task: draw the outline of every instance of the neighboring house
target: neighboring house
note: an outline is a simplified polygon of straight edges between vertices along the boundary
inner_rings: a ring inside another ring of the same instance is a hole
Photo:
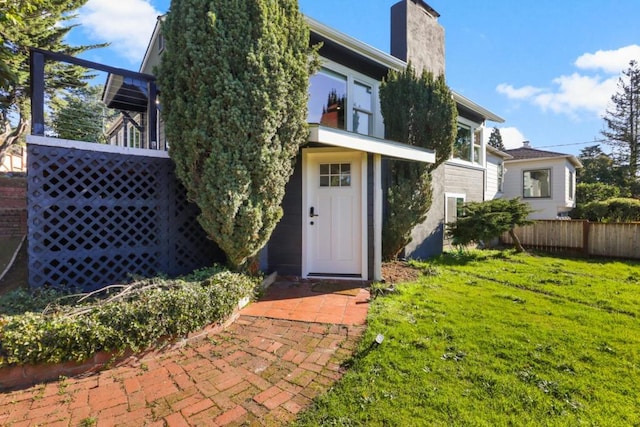
[[[0,163],[0,172],[26,172],[27,166],[27,151],[25,146],[21,145],[14,145],[7,150]]]
[[[383,207],[383,172],[387,161],[416,161],[433,163],[436,157],[432,151],[385,140],[384,126],[379,103],[380,83],[390,70],[403,70],[409,58],[417,69],[426,68],[444,72],[444,31],[437,21],[438,14],[423,1],[403,0],[392,7],[392,56],[307,17],[311,32],[310,44],[323,43],[319,51],[322,67],[310,80],[309,118],[310,132],[308,143],[301,149],[283,201],[284,215],[261,255],[261,266],[264,270],[305,277],[339,277],[372,280],[381,279],[381,234]],[[459,94],[454,94],[460,115],[454,157],[434,173],[434,203],[426,223],[415,231],[413,245],[407,248],[407,255],[424,258],[430,254],[441,252],[443,247],[443,226],[449,198],[461,196],[464,201],[484,200],[486,176],[486,148],[482,136],[485,120],[503,122],[501,118]],[[152,74],[164,47],[159,18],[139,71]],[[161,121],[161,111],[156,111],[160,119],[156,131],[157,141],[142,135],[143,146],[164,149],[168,146]],[[115,98],[119,90],[116,84],[107,84],[104,92]],[[114,125],[112,135],[118,135],[121,129]],[[146,122],[141,112],[137,123]],[[121,143],[115,136],[111,143]]]
[[[519,197],[530,205],[536,211],[531,214],[530,219],[553,219],[568,217],[570,211],[575,207],[576,169],[581,168],[582,164],[576,156],[572,155],[535,149],[531,147],[526,140],[523,147],[505,151],[512,157],[504,161],[507,170],[503,197],[508,198]]]

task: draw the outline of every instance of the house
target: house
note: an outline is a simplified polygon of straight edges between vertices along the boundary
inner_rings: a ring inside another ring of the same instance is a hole
[[[534,211],[529,218],[536,220],[541,219],[554,219],[568,217],[570,211],[575,207],[576,169],[581,168],[582,164],[576,156],[572,155],[535,149],[530,146],[529,142],[525,141],[522,147],[505,151],[512,157],[505,160],[505,165],[507,169],[503,197],[508,198],[519,197],[530,205]]]
[[[309,122],[310,132],[308,143],[301,149],[283,201],[284,216],[261,254],[261,267],[266,271],[305,277],[335,277],[376,280],[381,276],[381,234],[383,207],[383,172],[387,161],[416,161],[433,163],[436,157],[432,151],[406,145],[385,139],[384,125],[379,103],[379,90],[382,79],[392,70],[403,70],[410,59],[417,69],[427,68],[437,73],[444,72],[444,31],[437,21],[439,14],[422,1],[402,0],[391,8],[392,53],[388,54],[310,18],[306,18],[311,30],[310,44],[323,43],[319,52],[322,68],[310,78]],[[434,173],[434,202],[426,222],[414,230],[414,240],[405,253],[409,256],[422,258],[441,252],[443,247],[445,217],[454,215],[454,208],[446,209],[453,201],[485,200],[487,151],[482,136],[485,120],[503,122],[501,118],[461,95],[454,93],[459,115],[457,142],[452,159]],[[160,18],[154,31],[141,66],[141,73],[152,74],[164,49]],[[165,141],[161,110],[157,112],[159,125],[154,131],[141,136],[141,146],[162,149],[180,141]],[[115,97],[120,89],[108,84],[105,91]],[[137,123],[145,123],[144,113],[133,117]],[[125,132],[122,138],[115,137],[111,143],[123,144]],[[112,135],[118,135],[121,130],[115,125]]]

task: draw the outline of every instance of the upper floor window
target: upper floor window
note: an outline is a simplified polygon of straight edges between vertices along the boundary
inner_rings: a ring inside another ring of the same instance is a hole
[[[334,72],[324,68],[310,78],[310,93],[308,105],[308,121],[311,123],[318,123],[325,126],[341,129],[346,129],[345,114],[345,105],[347,98],[347,77]]]
[[[471,161],[472,149],[472,136],[471,127],[461,123],[458,123],[457,131],[457,135],[454,143],[452,156],[455,158],[468,161]]]
[[[463,118],[458,118],[457,133],[452,152],[452,158],[480,165],[484,164],[484,159],[482,139],[482,128],[470,121]]]
[[[372,110],[373,100],[371,87],[355,80],[354,84],[353,121],[353,131],[361,134],[370,135],[372,130],[371,128],[373,120],[372,119]]]
[[[367,135],[372,135],[376,133],[376,109],[377,101],[376,94],[378,82],[361,75],[343,66],[336,64],[328,64],[317,73],[310,77],[308,112],[308,122]]]
[[[497,167],[497,181],[498,191],[503,193],[504,183],[505,170],[504,163],[500,162]]]
[[[572,170],[569,174],[569,200],[573,201],[574,199],[575,201],[575,185],[576,173]]]
[[[551,198],[551,183],[550,179],[551,173],[551,169],[541,169],[537,170],[527,170],[523,172],[523,198]]]

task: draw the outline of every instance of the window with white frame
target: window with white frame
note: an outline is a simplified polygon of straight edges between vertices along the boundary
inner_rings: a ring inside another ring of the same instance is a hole
[[[445,214],[446,223],[452,223],[456,221],[458,217],[462,215],[466,196],[462,194],[445,194],[446,199]]]
[[[523,173],[523,198],[551,198],[551,169],[539,169],[537,170],[525,170]]]
[[[310,77],[308,112],[308,122],[367,135],[374,135],[376,127],[376,110],[377,100],[376,95],[379,82],[361,75],[338,64],[327,62],[316,74]]]
[[[459,116],[457,127],[457,133],[452,152],[452,158],[480,165],[482,165],[484,161],[482,137],[482,128],[477,126],[476,124]]]
[[[575,201],[575,184],[576,174],[574,171],[570,171],[569,176],[569,187],[568,185],[569,191],[569,200],[573,201],[574,199]]]
[[[500,162],[497,166],[497,183],[498,191],[503,193],[505,170],[506,172],[506,170],[503,162]]]

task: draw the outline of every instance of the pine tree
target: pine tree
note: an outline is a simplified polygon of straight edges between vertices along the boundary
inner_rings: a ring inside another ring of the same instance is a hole
[[[629,64],[629,68],[623,72],[623,76],[618,80],[618,90],[611,98],[613,109],[607,109],[604,119],[607,129],[602,131],[602,135],[609,140],[608,144],[613,146],[617,155],[616,162],[626,170],[625,176],[631,187],[636,186],[639,180],[640,130],[640,69],[636,61],[632,60]]]
[[[8,149],[22,139],[28,128],[30,119],[29,86],[29,48],[34,47],[66,54],[74,56],[89,49],[105,45],[82,46],[74,47],[67,44],[64,39],[73,26],[62,25],[74,17],[70,13],[85,4],[87,0],[36,0],[21,2],[9,2],[14,5],[8,8],[8,14],[4,14],[0,20],[0,60],[3,64],[0,68],[0,162]],[[47,61],[45,68],[45,88],[47,97],[52,100],[61,89],[82,87],[86,85],[87,71],[83,68],[57,62]]]
[[[425,70],[419,78],[410,64],[403,72],[391,72],[381,85],[380,92],[381,111],[384,118],[386,138],[418,147],[436,150],[436,162],[430,165],[418,162],[390,160],[389,164],[386,200],[387,207],[383,225],[383,256],[386,260],[395,258],[411,240],[411,232],[416,225],[423,222],[431,205],[431,172],[450,157],[457,130],[457,110],[452,94],[445,81],[444,76],[434,77],[432,73]]]
[[[166,44],[166,49],[157,72],[167,136],[171,143],[170,154],[176,165],[176,173],[187,189],[188,197],[200,207],[199,224],[225,253],[230,266],[240,268],[265,245],[283,214],[281,205],[286,185],[293,171],[293,160],[308,136],[307,111],[309,76],[317,67],[315,51],[309,48],[309,30],[295,0],[175,0],[172,4],[163,28]]]
[[[487,144],[499,150],[504,151],[505,149],[500,131],[497,127],[494,127],[491,133]]]

